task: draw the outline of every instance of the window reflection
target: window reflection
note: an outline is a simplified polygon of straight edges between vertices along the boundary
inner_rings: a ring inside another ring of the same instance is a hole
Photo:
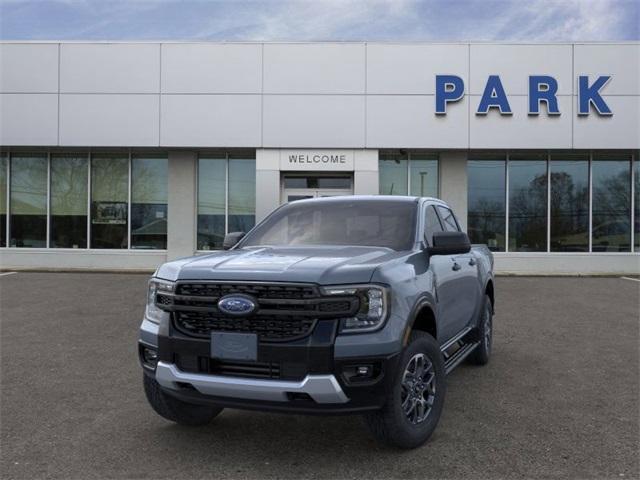
[[[167,218],[168,186],[168,159],[158,156],[151,157],[132,157],[131,176],[131,248],[146,249],[167,249]]]
[[[414,154],[410,154],[410,195],[425,197],[436,197],[438,193],[438,159],[430,155]]]
[[[198,165],[198,222],[197,249],[204,250],[221,248],[225,233],[225,200],[226,158],[200,158]]]
[[[53,155],[51,161],[50,246],[54,248],[87,248],[87,200],[88,178],[88,161],[86,155]]]
[[[506,211],[505,160],[488,159],[482,160],[468,160],[468,233],[472,243],[486,243],[491,251],[505,251],[505,219]]]
[[[636,152],[634,163],[634,204],[635,208],[634,219],[634,242],[635,246],[634,251],[636,252],[640,252],[640,158],[637,158],[640,152]]]
[[[550,166],[551,189],[550,194],[550,221],[551,251],[588,251],[589,246],[588,233],[589,216],[588,155],[568,154],[564,155],[552,156]]]
[[[592,164],[592,187],[593,193],[592,216],[592,248],[594,252],[617,251],[630,251],[630,214],[631,196],[630,173],[630,157],[623,155],[596,155]]]
[[[229,170],[229,174],[228,199],[229,203],[228,210],[228,231],[233,232],[240,231],[247,232],[255,225],[255,206],[256,202],[255,193],[255,177],[256,173],[255,168],[255,160],[250,160],[239,158],[230,158],[228,166]]]
[[[407,195],[408,177],[408,158],[406,154],[391,152],[385,152],[380,154],[379,165],[379,193],[383,195]]]
[[[509,164],[509,251],[547,251],[547,163],[545,159],[546,155],[526,154],[524,155],[513,155]]]
[[[43,155],[34,155],[23,154],[11,156],[11,180],[10,219],[10,246],[15,247],[46,247],[47,211],[47,157]]]
[[[127,248],[128,191],[129,164],[128,157],[111,155],[94,155],[91,160],[91,247],[105,249],[120,249]]]
[[[7,243],[6,241],[7,237],[6,225],[7,215],[7,179],[8,157],[6,154],[0,154],[0,247],[6,247]]]

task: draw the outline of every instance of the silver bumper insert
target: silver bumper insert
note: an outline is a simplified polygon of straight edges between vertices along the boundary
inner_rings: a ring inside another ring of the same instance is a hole
[[[180,371],[175,365],[160,361],[157,365],[156,372],[156,379],[160,385],[166,388],[177,390],[181,388],[180,383],[192,385],[199,392],[206,395],[268,401],[275,401],[284,402],[289,400],[287,393],[301,393],[308,394],[315,402],[333,404],[346,403],[348,399],[333,375],[309,375],[299,382],[293,381],[265,380],[190,373]]]

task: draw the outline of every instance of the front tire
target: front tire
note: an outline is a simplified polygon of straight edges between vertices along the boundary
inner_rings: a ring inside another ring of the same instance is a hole
[[[212,407],[187,403],[177,399],[163,392],[160,386],[156,380],[147,375],[143,375],[144,389],[147,399],[156,413],[168,420],[186,426],[203,426],[209,424],[224,408]]]
[[[367,414],[365,420],[375,437],[383,443],[400,448],[409,449],[421,446],[429,439],[437,425],[443,408],[446,388],[444,360],[438,344],[434,338],[425,332],[413,331],[410,337],[410,342],[402,353],[392,387],[387,397],[385,405],[381,410]]]

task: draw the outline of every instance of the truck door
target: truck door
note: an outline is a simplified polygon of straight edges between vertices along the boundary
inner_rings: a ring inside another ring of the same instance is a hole
[[[454,265],[455,273],[455,282],[456,288],[455,299],[450,307],[452,312],[450,315],[453,320],[455,318],[452,336],[470,324],[474,317],[480,298],[480,284],[478,280],[478,269],[475,256],[470,252],[465,254],[451,255],[451,261]],[[443,227],[445,231],[461,231],[459,224],[452,211],[448,208],[438,204],[436,208]]]
[[[458,291],[462,285],[460,272],[457,268],[454,257],[450,255],[429,255],[429,267],[433,273],[436,291],[438,323],[438,340],[441,345],[459,331],[458,325],[462,320],[459,306],[457,305],[458,297]],[[425,239],[429,245],[433,245],[433,233],[445,231],[434,205],[427,205],[425,212]]]

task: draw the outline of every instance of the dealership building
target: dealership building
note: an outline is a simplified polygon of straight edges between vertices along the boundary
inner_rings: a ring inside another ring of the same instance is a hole
[[[639,274],[640,266],[640,43],[510,44],[478,43],[150,43],[4,42],[0,44],[0,261],[1,269],[83,269],[150,270],[169,259],[220,249],[225,232],[246,231],[279,205],[302,198],[352,194],[434,196],[449,202],[473,243],[486,243],[496,256],[496,271],[508,273],[589,274]]]

